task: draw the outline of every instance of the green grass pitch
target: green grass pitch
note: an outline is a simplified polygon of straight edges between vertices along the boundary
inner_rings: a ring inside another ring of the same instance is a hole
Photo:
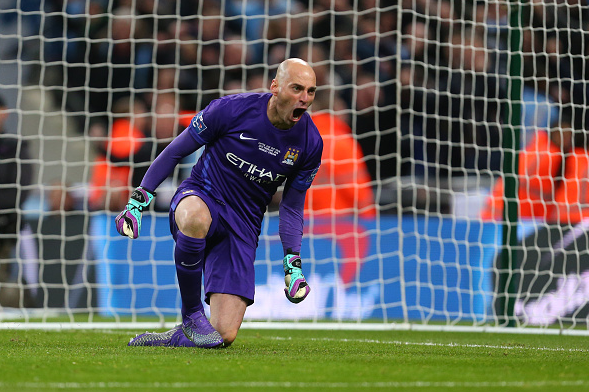
[[[478,333],[400,331],[343,331],[255,330],[244,329],[230,348],[213,350],[153,347],[126,347],[127,341],[139,331],[109,330],[78,330],[50,331],[28,330],[0,330],[0,391],[224,391],[474,391],[589,391],[589,338],[579,336],[569,336]]]

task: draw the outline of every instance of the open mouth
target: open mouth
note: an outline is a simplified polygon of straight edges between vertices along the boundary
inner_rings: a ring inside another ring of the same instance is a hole
[[[293,118],[296,120],[300,119],[303,114],[307,110],[303,108],[296,108],[298,109],[294,109],[293,114]]]

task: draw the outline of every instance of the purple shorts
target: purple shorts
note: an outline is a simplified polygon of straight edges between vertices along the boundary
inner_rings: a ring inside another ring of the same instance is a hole
[[[223,216],[226,212],[224,206],[205,194],[197,187],[192,187],[182,184],[175,194],[171,201],[169,219],[171,232],[175,240],[178,229],[175,220],[175,210],[180,201],[186,196],[198,196],[206,203],[211,214],[212,222],[206,238],[205,259],[203,269],[205,300],[208,305],[211,293],[217,293],[232,294],[242,297],[248,305],[254,304],[255,282],[254,264],[256,253],[255,247],[247,243],[232,231]]]

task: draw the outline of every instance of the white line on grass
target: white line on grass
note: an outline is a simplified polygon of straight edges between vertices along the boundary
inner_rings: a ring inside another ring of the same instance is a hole
[[[512,328],[506,327],[478,326],[434,325],[426,325],[406,323],[355,323],[301,322],[266,322],[244,321],[240,329],[291,330],[330,330],[377,331],[413,331],[436,332],[455,332],[520,334],[562,335],[589,336],[589,329],[582,330],[574,329],[560,329],[525,327]],[[178,322],[77,322],[54,322],[10,321],[0,312],[0,329],[28,330],[41,329],[39,330],[100,329],[169,329],[175,326]]]
[[[446,343],[424,342],[394,341],[370,339],[324,338],[300,338],[270,336],[272,337],[260,337],[273,340],[300,340],[342,342],[349,342],[373,344],[381,344],[415,346],[444,347],[484,348],[488,349],[511,350],[525,350],[536,351],[559,352],[589,352],[589,350],[583,349],[556,347],[544,347],[522,346],[489,345],[475,344]],[[99,333],[132,336],[133,332],[106,329],[104,330],[95,330]],[[143,332],[135,332],[135,336]]]
[[[275,337],[270,337],[270,339],[277,340],[301,340],[322,341],[345,342],[383,344],[415,346],[454,347],[477,348],[497,349],[506,350],[514,350],[518,349],[523,350],[546,351],[561,352],[589,352],[589,350],[570,348],[564,348],[558,347],[554,348],[548,347],[516,346],[489,345],[473,344],[447,343],[421,342],[393,341],[366,339],[348,339],[344,338],[340,339],[332,338],[307,338]]]
[[[448,381],[437,382],[419,381],[397,382],[238,382],[175,382],[171,383],[165,382],[144,383],[118,382],[98,382],[78,383],[74,382],[54,383],[33,382],[13,383],[0,382],[0,389],[9,388],[13,390],[20,388],[25,388],[37,390],[50,389],[77,390],[100,389],[127,389],[132,390],[160,388],[168,390],[173,389],[198,388],[315,388],[328,388],[332,389],[351,388],[437,388],[441,387],[448,388],[511,388],[516,387],[523,388],[546,387],[568,387],[589,385],[589,380],[571,380],[569,381],[514,381],[470,382]]]

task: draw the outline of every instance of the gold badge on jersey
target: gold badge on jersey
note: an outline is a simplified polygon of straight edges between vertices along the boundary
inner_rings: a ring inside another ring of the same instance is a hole
[[[289,147],[284,156],[283,159],[282,163],[285,164],[292,166],[295,164],[299,156],[300,152],[301,152],[299,148],[293,147]]]

